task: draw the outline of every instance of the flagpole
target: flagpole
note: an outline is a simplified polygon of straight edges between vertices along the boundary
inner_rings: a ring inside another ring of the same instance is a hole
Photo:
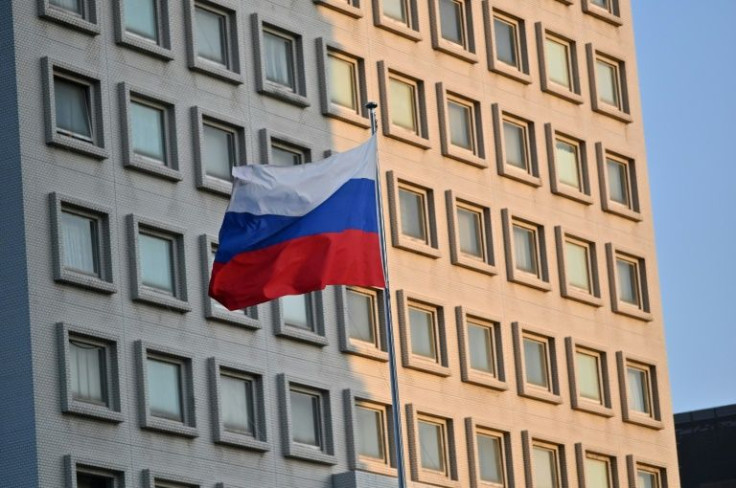
[[[392,407],[395,460],[397,470],[398,488],[405,488],[406,485],[401,415],[395,348],[391,303],[391,291],[389,283],[388,263],[387,258],[383,205],[381,189],[381,174],[377,154],[376,156],[376,197],[378,212],[378,223],[383,272],[385,283],[383,296],[384,314],[386,329],[386,342],[389,364]],[[374,102],[370,102],[365,105],[370,115],[371,133],[375,138],[377,131],[377,124],[375,110],[378,105]]]

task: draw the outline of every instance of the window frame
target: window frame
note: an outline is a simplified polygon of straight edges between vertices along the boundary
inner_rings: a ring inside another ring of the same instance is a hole
[[[497,169],[498,174],[534,187],[540,187],[542,183],[539,171],[536,129],[536,124],[529,119],[502,110],[498,104],[494,103],[491,108],[493,119]],[[524,128],[525,134],[525,143],[527,159],[527,170],[506,163],[506,146],[504,128],[505,122]]]
[[[372,0],[374,26],[381,28],[414,42],[422,41],[422,36],[420,32],[419,19],[416,0],[404,0],[407,12],[407,24],[400,21],[389,17],[383,14],[383,4],[384,0]]]
[[[585,45],[588,68],[588,74],[590,87],[591,103],[593,111],[612,118],[627,124],[633,121],[630,104],[626,66],[625,62],[620,58],[600,51],[594,48],[592,42]],[[618,107],[605,103],[600,100],[598,94],[598,87],[597,64],[599,60],[612,66],[617,69],[617,79],[619,86],[619,91],[620,103]]]
[[[281,337],[295,340],[306,344],[310,344],[321,348],[328,345],[329,341],[326,335],[326,310],[324,298],[324,290],[320,290],[301,295],[308,301],[308,318],[313,326],[311,330],[304,329],[296,326],[291,325],[285,322],[283,314],[282,298],[271,301],[274,335]]]
[[[551,123],[545,123],[545,137],[547,145],[547,156],[549,164],[550,180],[550,185],[552,193],[568,198],[586,205],[591,205],[593,202],[591,191],[587,144],[582,138],[567,131],[559,131],[555,129]],[[577,147],[578,176],[580,181],[580,190],[577,189],[560,181],[558,177],[559,172],[557,158],[556,145],[558,141]]]
[[[210,384],[210,396],[211,414],[215,428],[213,432],[213,439],[215,443],[261,452],[270,451],[270,445],[268,441],[267,428],[269,421],[265,405],[264,371],[240,364],[211,357],[208,361],[208,369]],[[246,434],[229,431],[225,429],[222,414],[222,407],[223,403],[220,377],[224,374],[251,381],[253,394],[253,412],[255,417],[255,435],[251,436]]]
[[[555,226],[555,236],[557,253],[558,271],[561,296],[586,304],[598,307],[603,305],[600,282],[598,250],[596,243],[592,238],[576,232],[569,232],[561,226]],[[589,291],[587,292],[569,283],[567,278],[568,274],[567,267],[566,246],[567,242],[587,249],[587,259],[589,286]]]
[[[630,487],[637,487],[638,485],[637,480],[638,472],[643,471],[648,472],[657,476],[659,482],[656,488],[668,488],[669,486],[667,473],[668,469],[667,465],[638,456],[632,455],[626,455],[627,474],[628,480]]]
[[[611,24],[616,27],[619,27],[623,25],[620,8],[618,0],[609,0],[609,9],[603,8],[597,5],[590,0],[582,0],[581,4],[583,12]]]
[[[78,15],[59,6],[52,4],[50,0],[37,0],[38,16],[55,23],[94,36],[100,34],[101,30],[99,23],[99,17],[100,7],[99,0],[83,0],[82,7],[83,13]]]
[[[553,404],[562,404],[560,385],[560,378],[558,350],[556,337],[552,332],[530,327],[526,324],[519,322],[512,322],[512,328],[517,384],[517,391],[520,396]],[[548,388],[527,383],[526,361],[524,350],[524,339],[536,341],[545,345],[545,354]]]
[[[469,417],[465,418],[466,444],[468,448],[468,458],[470,482],[471,488],[496,488],[511,487],[515,486],[512,442],[511,435],[508,431],[482,421]],[[482,435],[493,436],[500,440],[499,445],[501,448],[501,468],[504,482],[500,484],[484,481],[480,479],[481,470],[477,439],[478,434]]]
[[[578,482],[580,487],[587,487],[585,469],[586,471],[585,462],[589,458],[607,462],[608,466],[609,482],[608,488],[620,488],[619,463],[618,456],[609,449],[601,449],[597,447],[589,446],[583,443],[575,443],[575,453],[577,469],[577,474]]]
[[[535,484],[534,481],[533,450],[535,446],[544,449],[555,451],[557,470],[557,488],[569,488],[569,481],[567,455],[567,447],[565,443],[561,441],[548,438],[547,436],[539,437],[524,429],[521,433],[524,458],[524,465],[526,488],[534,488]]]
[[[446,306],[435,299],[402,290],[396,291],[402,362],[404,367],[443,377],[447,377],[451,375],[448,352],[448,330],[445,313]],[[436,360],[412,353],[411,329],[409,309],[411,307],[430,313],[433,317],[433,330],[436,353]]]
[[[134,344],[138,373],[138,404],[140,423],[140,428],[191,438],[198,437],[196,413],[196,399],[193,377],[192,358],[188,354],[166,346],[155,345],[138,339]],[[148,393],[148,383],[147,362],[149,358],[180,365],[180,385],[181,391],[182,421],[155,416],[150,413]]]
[[[150,469],[144,469],[141,474],[142,476],[142,484],[141,488],[203,488],[201,481],[179,475],[175,475],[152,470]]]
[[[56,282],[77,286],[106,294],[116,293],[118,289],[115,277],[112,257],[114,253],[110,222],[111,208],[58,193],[49,193],[49,206],[51,229],[53,264],[53,275]],[[62,215],[65,209],[71,210],[71,212],[97,221],[97,238],[99,274],[96,276],[65,267],[63,258],[64,254]]]
[[[386,172],[392,245],[397,248],[416,253],[436,260],[442,256],[438,240],[436,204],[434,190],[430,187],[414,180],[408,180],[391,170]],[[410,236],[406,235],[402,232],[402,223],[400,205],[400,189],[404,189],[424,196],[424,204],[427,240],[423,242]]]
[[[114,0],[114,12],[115,42],[119,44],[143,54],[150,55],[166,62],[173,60],[174,56],[171,40],[171,23],[169,5],[169,0],[154,0],[157,11],[157,35],[159,39],[158,43],[133,33],[126,30],[125,25],[125,0]]]
[[[446,87],[443,82],[437,82],[436,88],[442,155],[479,168],[487,168],[488,164],[485,159],[485,147],[481,108],[479,102]],[[463,148],[452,143],[452,132],[449,107],[450,102],[464,107],[468,110],[469,118],[469,132],[468,137],[471,141],[471,149]]]
[[[250,310],[240,310],[230,311],[216,305],[208,293],[210,277],[210,269],[209,262],[212,249],[219,245],[218,239],[214,236],[203,234],[199,237],[200,243],[200,258],[202,266],[202,275],[203,281],[202,286],[204,306],[204,314],[205,318],[211,320],[238,326],[250,330],[257,330],[262,328],[261,319],[258,306],[248,307]]]
[[[45,140],[46,144],[99,160],[107,159],[110,155],[106,145],[105,119],[107,94],[105,85],[100,82],[100,76],[91,70],[81,69],[73,65],[47,57],[40,59],[43,73],[43,85]],[[55,82],[57,77],[74,84],[85,86],[87,91],[87,101],[89,105],[89,121],[92,136],[89,140],[62,132],[57,129]]]
[[[289,146],[294,149],[302,154],[304,160],[299,164],[306,164],[312,162],[313,147],[304,141],[297,139],[283,133],[276,132],[268,128],[263,128],[258,131],[260,161],[264,164],[274,164],[274,160],[272,152],[272,148],[274,144],[278,145]]]
[[[580,106],[584,101],[581,92],[580,66],[578,58],[578,49],[577,42],[569,37],[547,29],[545,25],[541,22],[537,22],[535,26],[537,42],[537,48],[539,56],[539,65],[540,79],[542,91],[573,103]],[[569,88],[559,84],[549,79],[547,61],[548,55],[546,51],[546,44],[548,40],[567,46],[568,73],[570,80],[570,86]]]
[[[169,225],[158,221],[133,214],[129,214],[127,218],[128,228],[128,246],[130,254],[130,267],[134,271],[132,283],[132,300],[162,307],[173,311],[183,313],[191,311],[191,306],[188,302],[184,237],[185,229]],[[141,226],[152,235],[159,236],[171,240],[172,244],[172,263],[174,278],[174,291],[173,295],[155,291],[143,285],[142,281],[140,247],[138,240]]]
[[[571,337],[565,337],[565,343],[568,371],[568,377],[571,399],[571,405],[573,409],[599,415],[605,417],[612,417],[614,413],[612,407],[611,384],[611,377],[609,369],[609,354],[602,346],[578,340]],[[576,356],[578,352],[598,357],[598,373],[600,388],[601,401],[598,403],[591,399],[580,396],[577,379],[579,375],[577,367]]]
[[[656,363],[644,358],[626,353],[622,351],[617,351],[616,356],[622,413],[622,418],[624,422],[635,424],[661,431],[664,427],[662,419],[658,377],[658,367]],[[629,367],[646,372],[650,412],[646,413],[633,410],[629,405],[629,392],[628,371]]]
[[[65,477],[63,484],[64,488],[78,488],[78,483],[77,476],[80,472],[95,475],[106,476],[112,479],[112,488],[123,488],[128,485],[126,482],[130,479],[128,471],[126,467],[105,460],[85,458],[68,454],[63,456],[63,461]]]
[[[122,401],[120,386],[119,367],[120,363],[119,336],[64,322],[58,322],[57,327],[57,336],[59,352],[59,371],[61,375],[61,390],[60,395],[62,412],[114,423],[119,423],[123,421],[123,417],[121,409]],[[69,342],[74,339],[104,348],[106,361],[104,374],[106,386],[106,405],[98,404],[74,399],[72,390],[71,367],[71,352]]]
[[[394,448],[394,438],[392,402],[387,399],[364,392],[355,391],[350,389],[343,389],[343,396],[348,462],[349,469],[365,471],[382,475],[395,477],[397,472]],[[383,442],[386,459],[382,461],[375,459],[361,456],[358,452],[358,436],[357,409],[359,405],[364,405],[368,408],[382,411],[384,436]]]
[[[383,362],[388,362],[387,343],[383,293],[383,289],[340,285],[342,286],[334,286],[337,310],[337,317],[340,352],[356,355]],[[351,338],[349,329],[348,294],[351,289],[358,293],[371,295],[373,300],[374,330],[375,342],[372,344]]]
[[[462,306],[456,306],[455,310],[461,369],[461,381],[487,387],[501,391],[508,390],[503,342],[503,336],[501,328],[501,317],[474,311]],[[469,322],[486,327],[490,330],[495,374],[471,368],[469,337],[467,330]]]
[[[378,70],[380,103],[383,108],[381,112],[381,126],[385,136],[414,146],[425,150],[431,148],[428,126],[428,117],[425,84],[420,78],[389,68],[384,61],[377,61]],[[391,78],[413,87],[415,105],[414,109],[417,128],[415,132],[392,123],[389,92]]]
[[[120,112],[122,131],[123,161],[124,167],[133,169],[177,183],[184,178],[179,168],[179,159],[177,137],[176,109],[174,100],[162,97],[149,91],[134,87],[126,82],[119,83]],[[135,153],[133,145],[133,125],[131,103],[147,106],[161,111],[163,115],[162,135],[165,152],[165,159],[161,162]]]
[[[303,36],[296,33],[297,26],[287,20],[288,27],[282,27],[285,19],[281,18],[278,22],[273,22],[254,12],[251,16],[251,27],[253,35],[253,39],[256,85],[257,93],[303,108],[309,107],[311,104],[308,98],[307,91]],[[294,73],[294,87],[289,87],[267,80],[265,52],[265,37],[263,33],[267,31],[274,35],[287,39],[291,41]]]
[[[355,46],[346,47],[321,37],[315,40],[317,54],[321,110],[323,115],[341,120],[362,128],[369,128],[370,124],[368,110],[365,106],[368,98],[364,58],[351,54],[349,50],[358,51]],[[332,83],[329,71],[330,55],[353,64],[355,77],[356,111],[351,109],[331,102],[330,97]]]
[[[430,27],[431,39],[433,49],[453,56],[469,63],[474,64],[478,62],[478,57],[476,53],[475,36],[473,22],[473,2],[466,0],[448,0],[461,6],[460,20],[463,40],[461,44],[456,43],[447,39],[442,36],[441,27],[441,20],[440,0],[429,0]]]
[[[504,240],[507,274],[507,281],[523,285],[546,292],[552,290],[551,286],[546,246],[546,237],[545,226],[538,224],[522,215],[507,209],[502,209],[502,222],[504,233]],[[534,232],[536,236],[537,258],[539,271],[537,275],[516,269],[516,261],[513,231],[515,224]]]
[[[457,431],[453,417],[449,414],[431,409],[420,408],[410,402],[406,407],[409,457],[411,477],[413,481],[449,488],[460,488],[458,464],[457,441]],[[420,420],[442,426],[444,440],[446,472],[442,473],[425,469],[421,465],[419,426]]]
[[[314,4],[323,6],[346,15],[355,19],[358,19],[364,16],[363,0],[348,0],[348,2],[337,0],[313,0]]]
[[[635,159],[618,152],[610,150],[599,142],[596,145],[596,157],[598,165],[598,170],[602,208],[605,212],[612,213],[636,222],[642,221],[638,192],[638,183]],[[627,206],[610,198],[608,170],[607,165],[609,159],[626,167],[627,185],[629,201],[629,205]]]
[[[188,64],[190,69],[215,77],[227,82],[239,85],[245,81],[241,69],[242,65],[240,51],[240,18],[237,5],[229,0],[187,0],[184,9],[184,14]],[[226,49],[226,64],[222,64],[198,56],[198,46],[199,42],[196,37],[196,8],[200,8],[225,17],[225,32],[222,40]]]
[[[218,195],[229,197],[232,193],[232,183],[207,174],[204,158],[205,141],[204,136],[204,126],[208,125],[229,132],[233,135],[234,157],[234,167],[247,164],[251,159],[245,139],[245,130],[244,125],[241,121],[222,114],[203,109],[196,106],[191,108],[191,118],[194,131],[194,148],[195,180],[197,188]]]
[[[325,465],[333,465],[337,464],[334,439],[333,424],[332,392],[329,386],[310,380],[306,380],[282,373],[277,375],[277,380],[281,410],[283,453],[285,457],[303,460]],[[290,396],[292,385],[297,389],[320,397],[320,414],[321,441],[322,445],[319,449],[293,441],[292,428],[294,421],[292,414]]]
[[[525,21],[521,18],[492,7],[489,0],[484,0],[482,4],[484,17],[487,61],[488,70],[504,76],[527,85],[532,84],[532,79],[530,74],[528,45]],[[499,60],[497,56],[496,43],[496,33],[494,21],[496,18],[508,24],[514,25],[516,31],[517,55],[519,63],[519,67],[513,67]]]
[[[646,262],[645,258],[633,251],[616,245],[612,243],[606,243],[606,250],[609,280],[609,287],[612,310],[614,313],[649,322],[653,320],[653,316],[651,312],[651,308],[647,275]],[[636,269],[638,300],[638,305],[625,302],[621,299],[619,289],[620,278],[617,264],[619,260],[635,265]]]
[[[489,275],[494,275],[498,273],[496,262],[496,253],[494,247],[494,238],[493,221],[490,207],[475,200],[457,194],[452,190],[445,190],[451,257],[452,264]],[[480,246],[483,252],[482,258],[467,255],[461,252],[459,223],[457,217],[457,208],[462,208],[478,215],[480,224],[481,238]]]

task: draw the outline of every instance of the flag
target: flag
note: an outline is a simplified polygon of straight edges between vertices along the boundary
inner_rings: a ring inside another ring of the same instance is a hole
[[[376,203],[376,140],[375,135],[362,145],[318,162],[289,167],[266,165],[239,166],[233,169],[234,182],[232,196],[221,227],[218,247],[210,280],[209,295],[231,310],[240,309],[280,297],[323,289],[326,285],[384,286]]]

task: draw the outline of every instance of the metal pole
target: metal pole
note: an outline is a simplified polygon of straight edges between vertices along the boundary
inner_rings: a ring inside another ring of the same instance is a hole
[[[404,467],[404,455],[399,390],[392,319],[391,300],[391,291],[389,283],[388,263],[387,258],[383,205],[381,189],[381,173],[377,157],[376,190],[376,196],[378,212],[378,223],[382,262],[385,284],[383,296],[384,308],[384,315],[386,327],[386,344],[389,361],[391,395],[392,399],[392,405],[395,458],[399,488],[406,488],[406,481]],[[374,102],[368,102],[365,107],[369,110],[372,136],[376,137],[377,125],[375,110],[378,105]]]

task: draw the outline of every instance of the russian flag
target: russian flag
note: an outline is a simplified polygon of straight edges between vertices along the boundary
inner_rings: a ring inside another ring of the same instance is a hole
[[[210,280],[209,295],[232,311],[287,295],[304,293],[322,289],[327,285],[384,286],[384,280],[378,230],[376,195],[376,136],[365,143],[351,150],[314,163],[290,167],[263,165],[240,166],[233,169],[234,183],[232,195],[219,235],[219,244]]]

